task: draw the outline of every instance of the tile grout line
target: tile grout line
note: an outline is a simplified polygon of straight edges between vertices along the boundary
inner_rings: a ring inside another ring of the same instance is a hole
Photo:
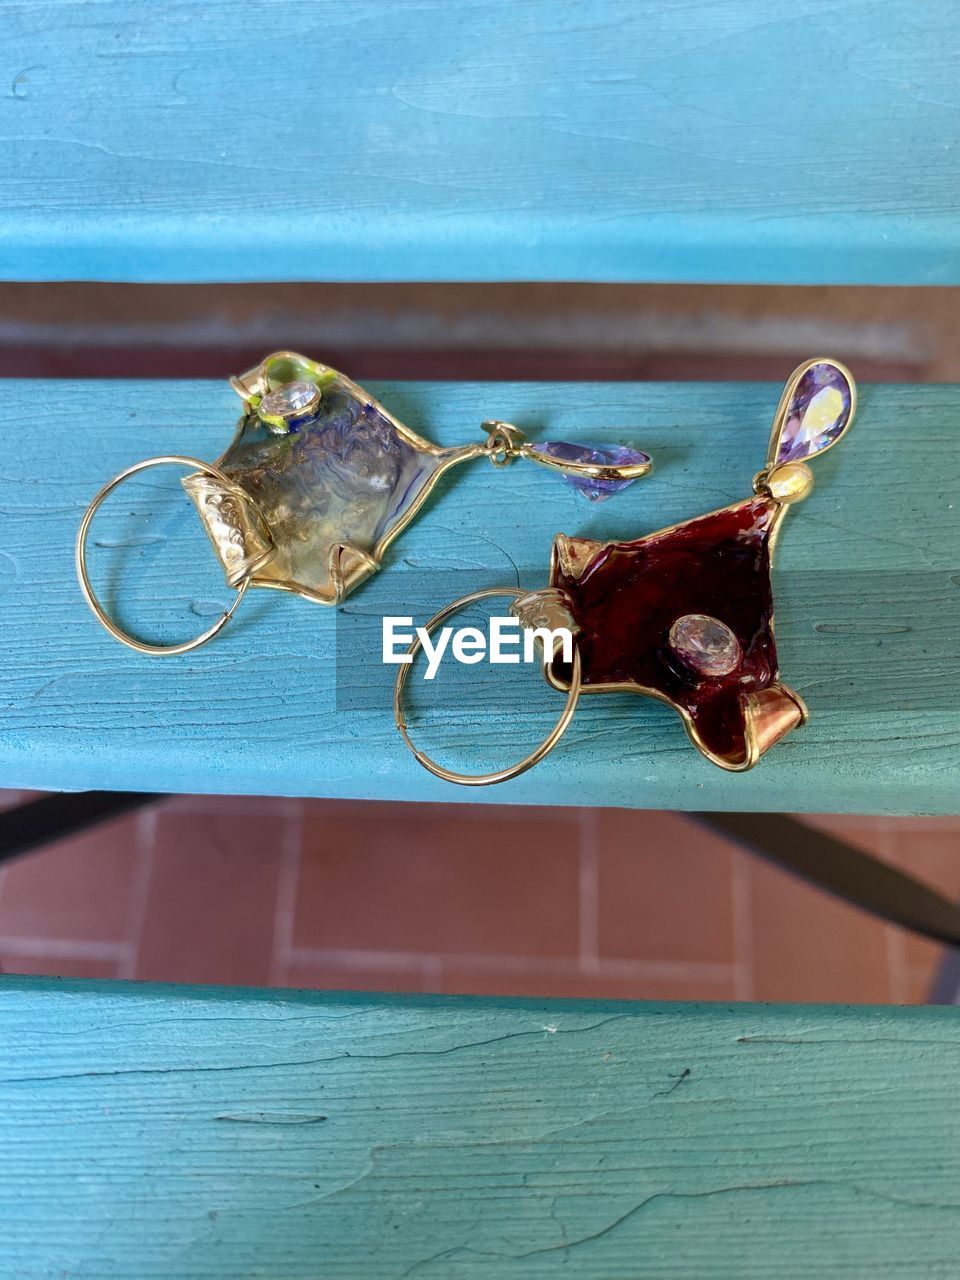
[[[147,911],[150,883],[152,878],[159,812],[156,804],[137,812],[135,820],[137,869],[128,904],[126,954],[118,963],[117,978],[132,979],[135,975],[140,943]]]
[[[733,854],[731,873],[731,899],[734,939],[734,991],[737,1001],[752,1001],[755,997],[752,903],[752,880],[751,867],[747,859],[750,855],[738,851]]]
[[[269,982],[273,986],[284,986],[294,949],[293,944],[294,916],[298,891],[304,832],[304,809],[301,804],[298,811],[292,812],[285,817],[280,852],[281,865],[279,870],[274,918],[272,947]]]
[[[423,991],[427,993],[443,993],[444,962],[440,956],[429,955],[422,958],[419,970],[419,977]]]
[[[441,954],[292,947],[290,953],[290,963],[306,967],[401,968],[431,967],[435,964],[463,966],[490,973],[511,973],[577,977],[583,972],[576,958],[554,956],[541,958],[511,955],[492,956],[486,953]],[[593,975],[606,977],[722,981],[728,981],[736,975],[736,964],[721,961],[619,960],[602,959],[597,962]]]
[[[598,815],[594,809],[581,809],[580,814],[578,903],[578,925],[580,966],[584,973],[594,973],[599,961],[599,872],[600,840]]]
[[[289,962],[293,965],[312,967],[336,966],[366,968],[417,967],[427,959],[442,962],[451,959],[460,960],[460,957],[444,957],[428,953],[415,953],[368,950],[354,950],[347,948],[314,948],[292,946],[289,953]]]
[[[127,942],[104,942],[71,939],[2,935],[0,939],[0,951],[27,958],[34,957],[48,957],[58,959],[79,959],[113,961],[120,964],[127,959],[130,949]]]

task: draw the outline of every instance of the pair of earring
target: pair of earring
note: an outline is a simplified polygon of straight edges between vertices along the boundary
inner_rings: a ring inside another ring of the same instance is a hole
[[[445,450],[415,434],[348,377],[301,355],[280,351],[231,383],[245,406],[233,442],[214,465],[180,454],[148,459],[121,472],[94,497],[81,522],[75,553],[82,592],[99,621],[119,640],[142,653],[174,655],[205,644],[228,623],[250,585],[287,590],[321,603],[336,604],[379,568],[385,549],[417,513],[442,473],[459,463],[484,457],[500,467],[522,458],[559,472],[593,501],[607,498],[653,470],[649,454],[624,446],[529,441],[511,423],[487,421],[484,441]],[[806,361],[788,379],[774,419],[765,466],[754,478],[751,498],[631,542],[605,544],[559,534],[554,543],[547,587],[536,591],[490,589],[457,599],[426,625],[428,634],[473,600],[499,595],[512,598],[511,612],[528,628],[568,629],[575,639],[571,662],[544,650],[543,671],[552,686],[567,694],[562,715],[548,738],[523,761],[492,774],[466,775],[447,770],[412,745],[402,705],[409,665],[399,666],[394,699],[396,725],[419,762],[439,777],[473,786],[502,781],[532,767],[554,747],[571,720],[580,694],[630,690],[661,699],[676,708],[695,747],[726,770],[749,770],[766,750],[807,717],[801,697],[780,681],[772,621],[771,556],[787,506],[808,496],[814,481],[807,462],[838,442],[853,420],[857,393],[850,373],[835,360]],[[160,646],[139,641],[110,618],[91,587],[85,549],[91,521],[105,498],[122,482],[146,468],[171,462],[192,468],[184,483],[237,598],[210,629],[183,644]]]

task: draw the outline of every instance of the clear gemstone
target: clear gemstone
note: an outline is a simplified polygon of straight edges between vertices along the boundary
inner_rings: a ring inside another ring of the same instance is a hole
[[[728,626],[712,616],[694,613],[681,616],[671,625],[668,640],[671,650],[686,666],[701,675],[718,677],[730,674],[740,663],[742,656],[741,647],[734,633]]]
[[[261,417],[281,418],[288,419],[298,417],[313,410],[320,401],[320,390],[313,384],[303,380],[295,380],[282,385],[264,395],[257,410]]]
[[[820,362],[811,366],[800,378],[791,401],[780,435],[777,457],[777,463],[800,461],[814,456],[836,441],[849,421],[852,402],[852,390],[848,379],[838,367],[828,362]]]
[[[643,452],[621,444],[603,444],[587,445],[561,441],[546,441],[533,444],[534,449],[561,462],[587,463],[608,466],[623,466],[650,463],[650,456]],[[568,473],[563,477],[567,482],[590,500],[595,502],[604,500],[632,484],[636,478],[618,479],[602,479]]]

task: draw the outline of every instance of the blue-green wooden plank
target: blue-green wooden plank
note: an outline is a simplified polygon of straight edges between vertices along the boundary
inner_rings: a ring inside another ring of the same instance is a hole
[[[0,0],[0,279],[96,278],[149,281],[260,280],[570,279],[763,282],[960,283],[959,9],[943,0],[700,0],[637,5],[633,0],[502,0],[478,5],[456,0],[216,0],[136,6],[116,0]]]
[[[642,1277],[646,1280],[789,1280],[817,1276],[928,1280],[955,1276],[960,1252],[960,1098],[956,1085],[960,1027],[956,1009],[546,1002],[256,992],[6,979],[0,981],[0,1264],[3,1276],[53,1280],[209,1280],[261,1276],[274,1280],[395,1280],[402,1275],[434,1280]]]
[[[172,660],[140,656],[114,642],[87,611],[74,578],[73,538],[84,507],[98,487],[120,469],[148,455],[184,452],[212,460],[231,437],[237,400],[221,382],[21,382],[0,383],[0,434],[6,451],[0,471],[0,785],[608,805],[774,811],[957,812],[960,792],[960,386],[866,386],[850,436],[815,464],[818,484],[811,498],[788,515],[777,553],[778,638],[783,676],[808,702],[812,718],[745,775],[725,774],[695,753],[670,708],[632,696],[584,698],[564,741],[542,765],[509,784],[477,792],[432,779],[409,755],[394,728],[390,705],[392,674],[379,660],[381,615],[411,613],[422,622],[449,599],[479,586],[544,583],[552,538],[558,530],[601,538],[631,538],[746,496],[762,459],[779,388],[769,384],[371,384],[373,392],[413,426],[448,446],[476,438],[483,416],[515,419],[533,435],[634,441],[655,454],[657,472],[604,504],[589,505],[553,474],[524,462],[500,471],[481,461],[454,470],[386,556],[385,568],[336,611],[278,592],[252,591],[226,632],[204,649]],[[180,639],[202,630],[232,597],[174,471],[162,470],[120,493],[93,526],[90,565],[107,604],[148,638]],[[415,725],[422,743],[456,768],[478,770],[521,757],[553,724],[560,698],[530,669],[446,665],[432,687],[414,680]]]

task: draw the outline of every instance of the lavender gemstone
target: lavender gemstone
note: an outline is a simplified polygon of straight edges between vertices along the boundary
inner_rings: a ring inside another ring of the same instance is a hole
[[[803,374],[796,388],[780,433],[777,463],[802,461],[814,456],[836,441],[849,421],[852,401],[851,387],[846,376],[833,364],[822,362],[813,365]]]
[[[533,444],[534,449],[547,456],[562,462],[588,463],[612,466],[623,466],[650,463],[650,456],[643,452],[620,444],[607,444],[585,445],[561,441],[546,441]],[[563,476],[567,482],[591,501],[602,501],[631,485],[636,477],[628,479],[599,479],[570,473]]]

